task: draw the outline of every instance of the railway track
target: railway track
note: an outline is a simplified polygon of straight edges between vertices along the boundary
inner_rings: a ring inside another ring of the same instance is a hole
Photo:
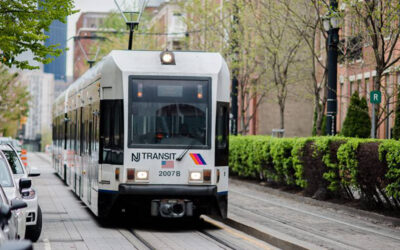
[[[206,217],[198,223],[191,225],[177,225],[171,226],[167,224],[160,227],[146,228],[137,227],[128,229],[136,239],[146,248],[151,250],[156,249],[224,249],[228,250],[247,249],[275,249],[275,248],[244,233],[228,227],[221,223]]]

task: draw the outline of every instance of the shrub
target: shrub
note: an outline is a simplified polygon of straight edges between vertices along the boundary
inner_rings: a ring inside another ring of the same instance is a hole
[[[364,97],[360,99],[357,90],[351,97],[350,104],[345,120],[343,124],[343,127],[341,132],[343,136],[349,137],[368,138],[371,132],[371,122],[368,111],[368,107],[366,99]]]
[[[243,177],[257,179],[264,181],[278,183],[283,186],[298,187],[303,189],[305,195],[312,195],[322,188],[329,190],[330,194],[336,196],[347,199],[354,199],[353,195],[356,189],[361,195],[361,199],[370,205],[383,205],[400,209],[400,142],[393,140],[381,140],[354,138],[338,137],[281,138],[274,138],[267,136],[233,136],[230,140],[230,164],[232,173]]]
[[[396,105],[395,114],[395,123],[393,129],[393,138],[397,140],[400,140],[400,91],[398,91],[398,96]]]

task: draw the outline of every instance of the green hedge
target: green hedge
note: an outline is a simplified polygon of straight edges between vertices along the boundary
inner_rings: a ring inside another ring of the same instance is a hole
[[[247,178],[251,178],[286,186],[302,188],[305,194],[311,196],[321,189],[327,190],[330,196],[351,199],[360,199],[370,206],[384,206],[400,210],[400,142],[393,140],[379,140],[337,137],[284,138],[276,138],[265,136],[231,136],[230,141],[230,164],[232,174]]]

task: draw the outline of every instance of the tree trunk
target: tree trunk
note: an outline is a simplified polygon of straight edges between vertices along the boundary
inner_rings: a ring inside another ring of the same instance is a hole
[[[284,129],[285,127],[285,121],[284,117],[285,109],[285,103],[282,101],[279,102],[280,110],[280,129]]]
[[[374,84],[374,90],[376,90],[380,91],[381,89],[381,81],[383,73],[383,71],[377,68],[376,71],[376,76]],[[375,138],[377,138],[377,136],[379,128],[378,123],[379,125],[379,112],[380,104],[375,104]]]

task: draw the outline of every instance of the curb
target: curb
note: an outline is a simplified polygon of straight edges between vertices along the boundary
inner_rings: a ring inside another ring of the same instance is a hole
[[[381,224],[393,227],[400,227],[400,218],[391,217],[376,213],[342,205],[333,203],[328,201],[321,201],[306,197],[295,194],[289,193],[268,187],[253,183],[233,178],[229,178],[230,183],[242,186],[259,191],[268,193],[276,196],[285,198],[300,202],[311,205],[343,212],[355,217],[372,222],[376,224]]]
[[[227,218],[221,221],[222,222],[231,227],[235,229],[250,235],[258,239],[266,242],[278,248],[288,250],[303,250],[315,248],[317,246],[303,246],[299,243],[300,244],[297,244],[288,240],[283,239],[272,234],[262,231],[259,230],[255,228],[244,224],[236,220],[230,219],[231,218]]]

